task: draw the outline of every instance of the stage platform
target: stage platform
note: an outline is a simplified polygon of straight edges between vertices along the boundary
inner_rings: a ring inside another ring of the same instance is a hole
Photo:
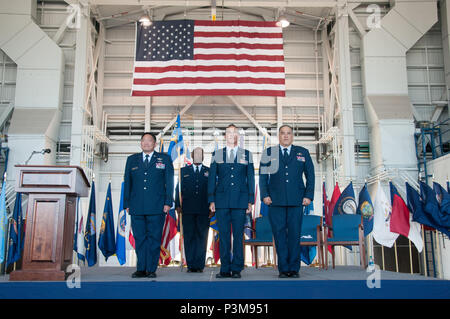
[[[215,274],[220,270],[216,267],[206,268],[203,273],[188,273],[178,267],[158,268],[157,278],[152,279],[146,278],[132,279],[131,275],[136,268],[120,267],[81,267],[79,287],[70,288],[66,282],[10,282],[8,275],[0,276],[0,299],[7,299],[48,299],[143,299],[303,299],[450,299],[450,281],[437,279],[414,274],[397,273],[388,271],[368,272],[360,267],[346,266],[338,266],[334,269],[323,270],[311,267],[301,267],[300,278],[278,279],[278,271],[272,268],[244,268],[241,279],[216,279]]]

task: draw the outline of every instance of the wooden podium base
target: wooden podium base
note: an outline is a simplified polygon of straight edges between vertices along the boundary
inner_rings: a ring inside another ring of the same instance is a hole
[[[49,271],[41,270],[17,270],[10,273],[9,281],[64,281],[66,278],[66,273],[61,270],[47,270]]]

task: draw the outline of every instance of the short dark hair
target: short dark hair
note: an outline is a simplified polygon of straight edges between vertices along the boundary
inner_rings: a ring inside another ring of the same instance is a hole
[[[233,127],[237,129],[239,128],[234,124],[230,124],[225,128],[227,129],[231,127]]]
[[[294,131],[293,127],[287,124],[285,124],[281,126],[280,127],[278,131],[280,132],[283,127],[287,127],[291,129],[292,133]]]
[[[153,137],[153,138],[156,143],[157,138],[156,140],[156,135],[154,133],[148,132],[144,132],[141,136],[141,142],[142,140],[145,135],[149,135]]]

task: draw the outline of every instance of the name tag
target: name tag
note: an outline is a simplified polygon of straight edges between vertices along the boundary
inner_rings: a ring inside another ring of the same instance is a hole
[[[137,170],[139,167],[138,166],[136,167],[131,168],[132,171]]]
[[[241,159],[240,158],[239,163],[242,164],[247,165],[248,163],[247,159],[246,161],[245,158]]]
[[[297,161],[300,161],[305,162],[305,157],[301,156],[297,156]]]
[[[187,175],[183,175],[184,178],[191,176],[189,174]]]
[[[159,169],[165,169],[165,164],[163,163],[157,162],[156,164],[156,168]]]

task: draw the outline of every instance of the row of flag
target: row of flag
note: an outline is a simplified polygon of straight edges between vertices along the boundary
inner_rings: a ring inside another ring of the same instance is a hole
[[[393,183],[389,181],[390,201],[378,182],[377,190],[373,203],[367,190],[367,185],[364,185],[359,194],[358,206],[356,202],[352,182],[341,193],[337,182],[330,201],[328,201],[324,181],[323,186],[323,209],[324,223],[332,229],[332,216],[338,214],[360,214],[362,218],[365,237],[373,232],[373,238],[380,244],[387,247],[392,247],[399,234],[409,238],[420,252],[422,251],[423,243],[420,231],[421,225],[427,226],[429,230],[438,230],[450,237],[450,206],[449,185],[447,181],[447,190],[437,183],[433,181],[433,189],[425,183],[420,181],[420,193],[409,184],[405,182],[407,198],[406,203]],[[332,237],[332,230],[326,236]]]

